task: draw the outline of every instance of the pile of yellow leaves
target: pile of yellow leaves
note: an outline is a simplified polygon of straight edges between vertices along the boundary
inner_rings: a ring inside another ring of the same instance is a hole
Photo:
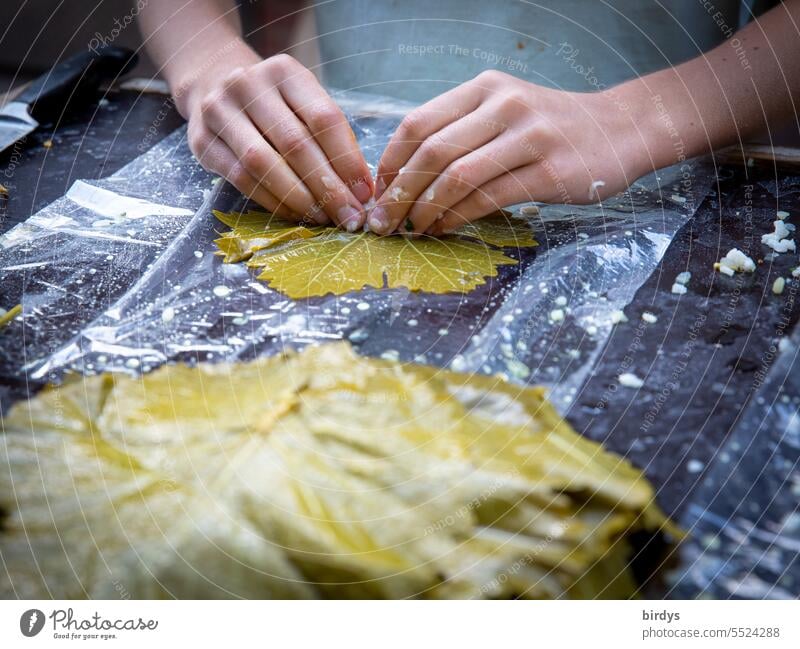
[[[243,364],[163,367],[140,378],[109,375],[82,377],[16,405],[3,421],[0,442],[0,556],[0,597],[113,598],[123,592],[134,598],[275,597],[628,597],[636,591],[629,570],[631,532],[654,531],[670,525],[653,502],[652,486],[625,460],[578,436],[555,412],[540,389],[515,386],[498,379],[359,357],[345,344],[333,344]]]
[[[233,229],[222,234],[216,243],[226,263],[246,262],[248,266],[259,269],[259,279],[269,282],[271,287],[293,298],[304,298],[332,293],[337,295],[366,288],[405,287],[411,290],[435,293],[468,292],[485,282],[485,278],[497,276],[497,266],[517,264],[516,260],[496,248],[530,247],[537,245],[527,221],[505,214],[487,218],[465,226],[456,235],[440,238],[428,237],[415,239],[398,235],[380,237],[368,232],[350,233],[335,227],[305,227],[262,212],[230,213],[214,211],[215,217]]]

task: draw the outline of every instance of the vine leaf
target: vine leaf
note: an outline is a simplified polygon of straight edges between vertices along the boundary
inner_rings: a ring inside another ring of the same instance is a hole
[[[434,293],[467,293],[485,282],[485,278],[497,276],[497,267],[519,263],[497,248],[529,247],[538,245],[526,220],[504,215],[491,217],[464,226],[456,235],[440,238],[411,238],[398,235],[382,237],[367,232],[349,233],[338,228],[298,225],[263,212],[231,213],[214,211],[215,216],[232,229],[215,241],[226,264],[246,261],[248,266],[259,269],[258,279],[269,282],[270,286],[292,298],[304,298],[332,293],[337,295],[366,288],[405,287],[410,290]]]
[[[114,598],[122,582],[130,598],[175,598],[430,597],[631,597],[636,589],[628,567],[633,533],[674,529],[655,504],[653,489],[638,469],[573,431],[547,400],[544,389],[513,385],[500,379],[358,356],[343,342],[241,363],[164,366],[139,378],[110,374],[78,377],[14,405],[0,422],[0,511],[6,512],[0,532],[3,566],[0,597],[31,599]]]

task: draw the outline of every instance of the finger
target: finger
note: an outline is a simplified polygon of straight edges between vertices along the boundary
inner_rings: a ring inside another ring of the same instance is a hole
[[[469,115],[447,126],[424,141],[378,201],[370,216],[370,229],[380,234],[386,234],[399,229],[414,230],[413,224],[409,227],[406,219],[419,200],[431,203],[436,201],[436,184],[440,175],[450,169],[453,175],[448,180],[450,186],[468,185],[470,189],[462,190],[463,196],[476,186],[477,174],[463,161],[475,150],[492,141],[507,127],[496,121],[488,109],[479,109]],[[437,211],[442,212],[441,208],[430,213],[432,220]],[[458,201],[453,200],[445,206],[451,205]],[[417,231],[423,232],[427,227]]]
[[[418,234],[425,232],[437,218],[441,218],[444,212],[464,198],[474,190],[496,177],[530,162],[530,156],[513,135],[506,130],[507,126],[496,120],[497,112],[489,106],[480,109],[463,120],[464,128],[468,133],[464,140],[467,151],[454,160],[444,159],[450,163],[443,171],[434,174],[433,181],[416,200],[404,216],[406,220],[405,228]],[[406,169],[412,166],[417,157],[416,153]]]
[[[337,175],[350,189],[352,193],[363,205],[372,197],[374,188],[370,171],[358,145],[356,138],[344,114],[318,82],[312,73],[303,67],[302,72],[290,78],[278,88],[287,103],[306,125],[312,135],[319,144]]]
[[[530,163],[530,156],[518,143],[514,135],[506,133],[483,146],[451,163],[434,181],[426,190],[422,197],[416,201],[409,211],[407,218],[416,233],[424,233],[438,219],[443,218],[443,214],[471,194],[474,190],[485,185],[494,179]]]
[[[204,168],[223,177],[247,197],[255,201],[272,213],[282,217],[300,221],[301,216],[291,210],[247,172],[231,149],[218,137],[206,130],[194,136],[190,143],[193,151]]]
[[[463,84],[437,97],[409,113],[401,122],[386,148],[378,165],[376,188],[376,198],[380,198],[388,186],[392,183],[399,171],[410,159],[421,143],[438,131],[474,111],[480,103],[482,95],[481,89],[472,84]]]
[[[327,217],[315,207],[315,198],[295,174],[289,166],[264,138],[245,113],[241,112],[237,106],[224,99],[204,107],[203,118],[209,129],[224,141],[250,176],[269,193],[275,196],[293,212],[306,215],[317,223],[328,222]]]
[[[362,204],[353,195],[331,166],[327,158],[306,127],[290,109],[279,94],[276,93],[266,101],[258,101],[250,103],[248,111],[259,130],[266,135],[268,139],[316,199],[316,205],[335,223],[351,232],[362,228],[365,216]]]
[[[252,176],[243,169],[240,162],[236,161],[231,168],[230,175],[236,179],[236,183],[232,183],[247,198],[253,200],[266,209],[271,213],[293,221],[306,221],[310,224],[312,223],[307,216],[293,211],[267,190]],[[313,221],[313,224],[325,224],[317,221]]]
[[[533,163],[499,176],[471,192],[468,196],[446,211],[442,219],[434,221],[428,230],[428,235],[439,236],[452,233],[464,225],[512,204],[531,201],[552,202],[559,197],[558,191],[542,163]]]

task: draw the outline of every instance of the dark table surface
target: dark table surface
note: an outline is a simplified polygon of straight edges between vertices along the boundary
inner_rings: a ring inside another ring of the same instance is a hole
[[[783,210],[800,214],[800,178],[780,175],[776,186],[774,172],[722,168],[717,192],[708,196],[693,218],[679,231],[656,270],[625,310],[629,322],[617,326],[569,418],[575,427],[589,437],[600,440],[647,470],[649,477],[661,487],[660,502],[672,512],[681,510],[707,467],[769,370],[781,337],[790,335],[800,313],[797,297],[800,281],[789,282],[781,296],[771,292],[776,277],[791,278],[791,270],[799,265],[796,253],[781,254],[771,261],[763,259],[771,251],[760,243],[761,234],[772,231],[778,195]],[[758,272],[727,277],[713,270],[713,264],[734,246],[743,250],[759,263]],[[626,371],[633,356],[637,368],[647,368],[647,381],[634,400],[627,390],[609,391],[619,373]],[[692,272],[687,295],[672,294],[673,279],[682,271]],[[644,327],[641,316],[644,311],[657,315],[658,321]]]
[[[720,167],[718,184],[713,187],[693,218],[679,231],[660,264],[625,310],[629,321],[616,327],[588,381],[579,392],[567,417],[578,431],[628,458],[645,471],[657,488],[659,502],[666,511],[680,519],[692,503],[703,509],[711,504],[697,501],[698,486],[721,459],[729,437],[769,373],[780,338],[791,334],[800,313],[796,296],[800,280],[790,281],[782,295],[772,294],[772,282],[780,276],[790,279],[798,254],[783,254],[770,261],[760,235],[770,231],[778,208],[800,217],[800,177],[769,168],[741,167]],[[143,137],[151,147],[183,122],[168,99],[161,95],[111,91],[101,103],[71,110],[59,125],[48,125],[0,155],[0,181],[10,193],[0,200],[0,232],[5,232],[66,192],[74,180],[106,177],[140,154]],[[737,246],[759,262],[758,273],[725,277],[713,270],[713,264],[731,248]],[[632,366],[647,372],[645,386],[637,392],[619,387],[617,376]],[[688,270],[692,273],[688,294],[678,296],[670,291],[677,273]],[[0,286],[0,306],[7,308],[17,303],[19,296],[6,295]],[[799,481],[796,464],[775,490],[787,488],[787,480]],[[657,315],[658,321],[645,327],[640,315],[646,311]],[[9,385],[17,379],[0,370],[0,383]],[[710,586],[705,591],[725,596]],[[697,594],[690,588],[681,594]],[[101,150],[103,155],[84,153]]]

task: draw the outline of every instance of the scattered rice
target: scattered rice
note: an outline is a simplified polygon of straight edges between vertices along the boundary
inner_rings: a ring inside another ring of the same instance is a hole
[[[755,262],[747,255],[737,248],[733,248],[714,266],[722,273],[731,276],[736,272],[754,272],[756,267]]]
[[[643,380],[632,373],[622,373],[618,378],[619,384],[625,387],[637,389],[642,387],[644,384]]]
[[[603,187],[606,185],[605,181],[600,180],[596,180],[591,183],[589,187],[588,196],[589,200],[595,200],[599,199],[599,195],[598,188]]]
[[[395,186],[389,193],[390,198],[395,201],[406,201],[410,196],[406,190],[399,186]]]
[[[790,231],[782,220],[777,220],[773,222],[774,232],[763,235],[761,239],[762,244],[767,245],[775,251],[779,253],[784,253],[788,251],[794,252],[796,248],[794,240],[788,239]]]
[[[628,321],[627,317],[622,310],[616,310],[611,313],[611,320],[612,324],[617,324]]]

